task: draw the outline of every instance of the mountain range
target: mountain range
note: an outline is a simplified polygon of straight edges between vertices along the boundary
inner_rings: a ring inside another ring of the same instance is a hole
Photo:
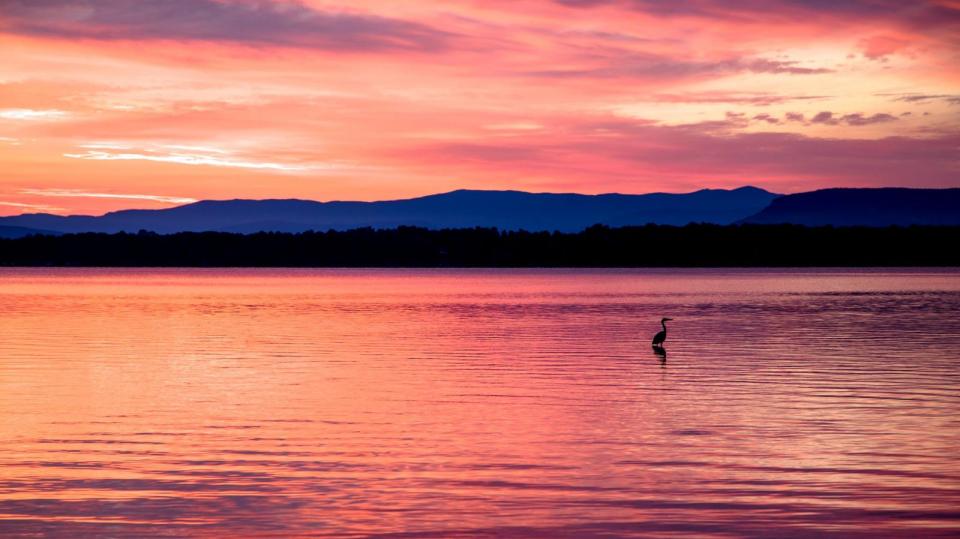
[[[577,232],[597,223],[615,227],[646,224],[683,225],[690,223],[739,224],[865,225],[960,224],[960,189],[829,189],[783,196],[750,186],[731,190],[706,189],[686,194],[655,193],[640,195],[609,194],[595,195],[462,190],[410,199],[372,202],[342,201],[323,202],[294,199],[246,200],[208,200],[166,209],[114,211],[100,216],[37,214],[0,217],[0,237],[20,237],[31,233],[132,232],[143,230],[165,233],[192,231],[218,231],[244,233],[266,231],[289,232],[344,230],[363,227],[390,228],[407,225],[433,229],[489,227],[510,230]]]
[[[768,207],[740,222],[755,224],[775,224],[788,223],[812,226],[859,226],[960,225],[960,189],[930,189],[884,188],[864,189],[832,188],[774,198]]]
[[[340,201],[324,202],[292,199],[282,200],[209,200],[161,210],[122,210],[98,216],[31,214],[0,218],[0,226],[14,226],[67,233],[82,232],[136,232],[142,229],[163,233],[190,231],[219,231],[249,233],[261,231],[300,232],[308,230],[342,230],[362,227],[389,228],[406,225],[435,229],[445,228],[492,227],[508,230],[553,231],[575,232],[598,223],[619,226],[651,223],[681,225],[693,222],[728,224],[760,211],[777,195],[753,186],[730,190],[703,190],[687,194],[658,193],[641,195],[606,194],[599,195],[531,193],[516,191],[488,191],[462,190],[410,199],[373,202]]]
[[[0,239],[11,238],[17,238],[35,234],[50,235],[57,235],[61,234],[60,232],[17,226],[0,226]]]

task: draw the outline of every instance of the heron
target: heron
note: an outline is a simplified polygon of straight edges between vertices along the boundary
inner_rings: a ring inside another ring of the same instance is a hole
[[[654,336],[652,343],[654,347],[661,347],[666,339],[667,335],[667,328],[665,322],[673,320],[671,318],[662,318],[661,323],[663,329]]]

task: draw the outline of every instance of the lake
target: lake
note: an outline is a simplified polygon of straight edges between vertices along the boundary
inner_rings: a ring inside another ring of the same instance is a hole
[[[101,537],[368,537],[956,537],[960,530],[960,278],[958,270],[543,270],[23,269],[0,269],[0,536]],[[662,317],[672,317],[663,358],[649,346]]]

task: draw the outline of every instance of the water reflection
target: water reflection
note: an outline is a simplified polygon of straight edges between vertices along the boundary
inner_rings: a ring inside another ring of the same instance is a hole
[[[370,536],[400,532],[412,537],[543,536],[951,536],[960,525],[960,477],[953,457],[959,442],[960,362],[960,281],[952,271],[752,271],[78,270],[0,270],[0,536]],[[650,327],[666,313],[683,322],[670,328],[670,369],[665,347],[646,355]]]
[[[667,361],[667,352],[665,348],[661,346],[654,345],[652,348],[654,354],[659,357],[661,366],[665,366]]]

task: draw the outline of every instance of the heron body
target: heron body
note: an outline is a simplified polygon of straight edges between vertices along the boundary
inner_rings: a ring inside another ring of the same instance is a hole
[[[665,341],[667,337],[667,328],[665,324],[666,321],[671,321],[671,318],[662,318],[661,323],[663,329],[655,335],[652,342],[653,346],[657,347],[662,345]]]

